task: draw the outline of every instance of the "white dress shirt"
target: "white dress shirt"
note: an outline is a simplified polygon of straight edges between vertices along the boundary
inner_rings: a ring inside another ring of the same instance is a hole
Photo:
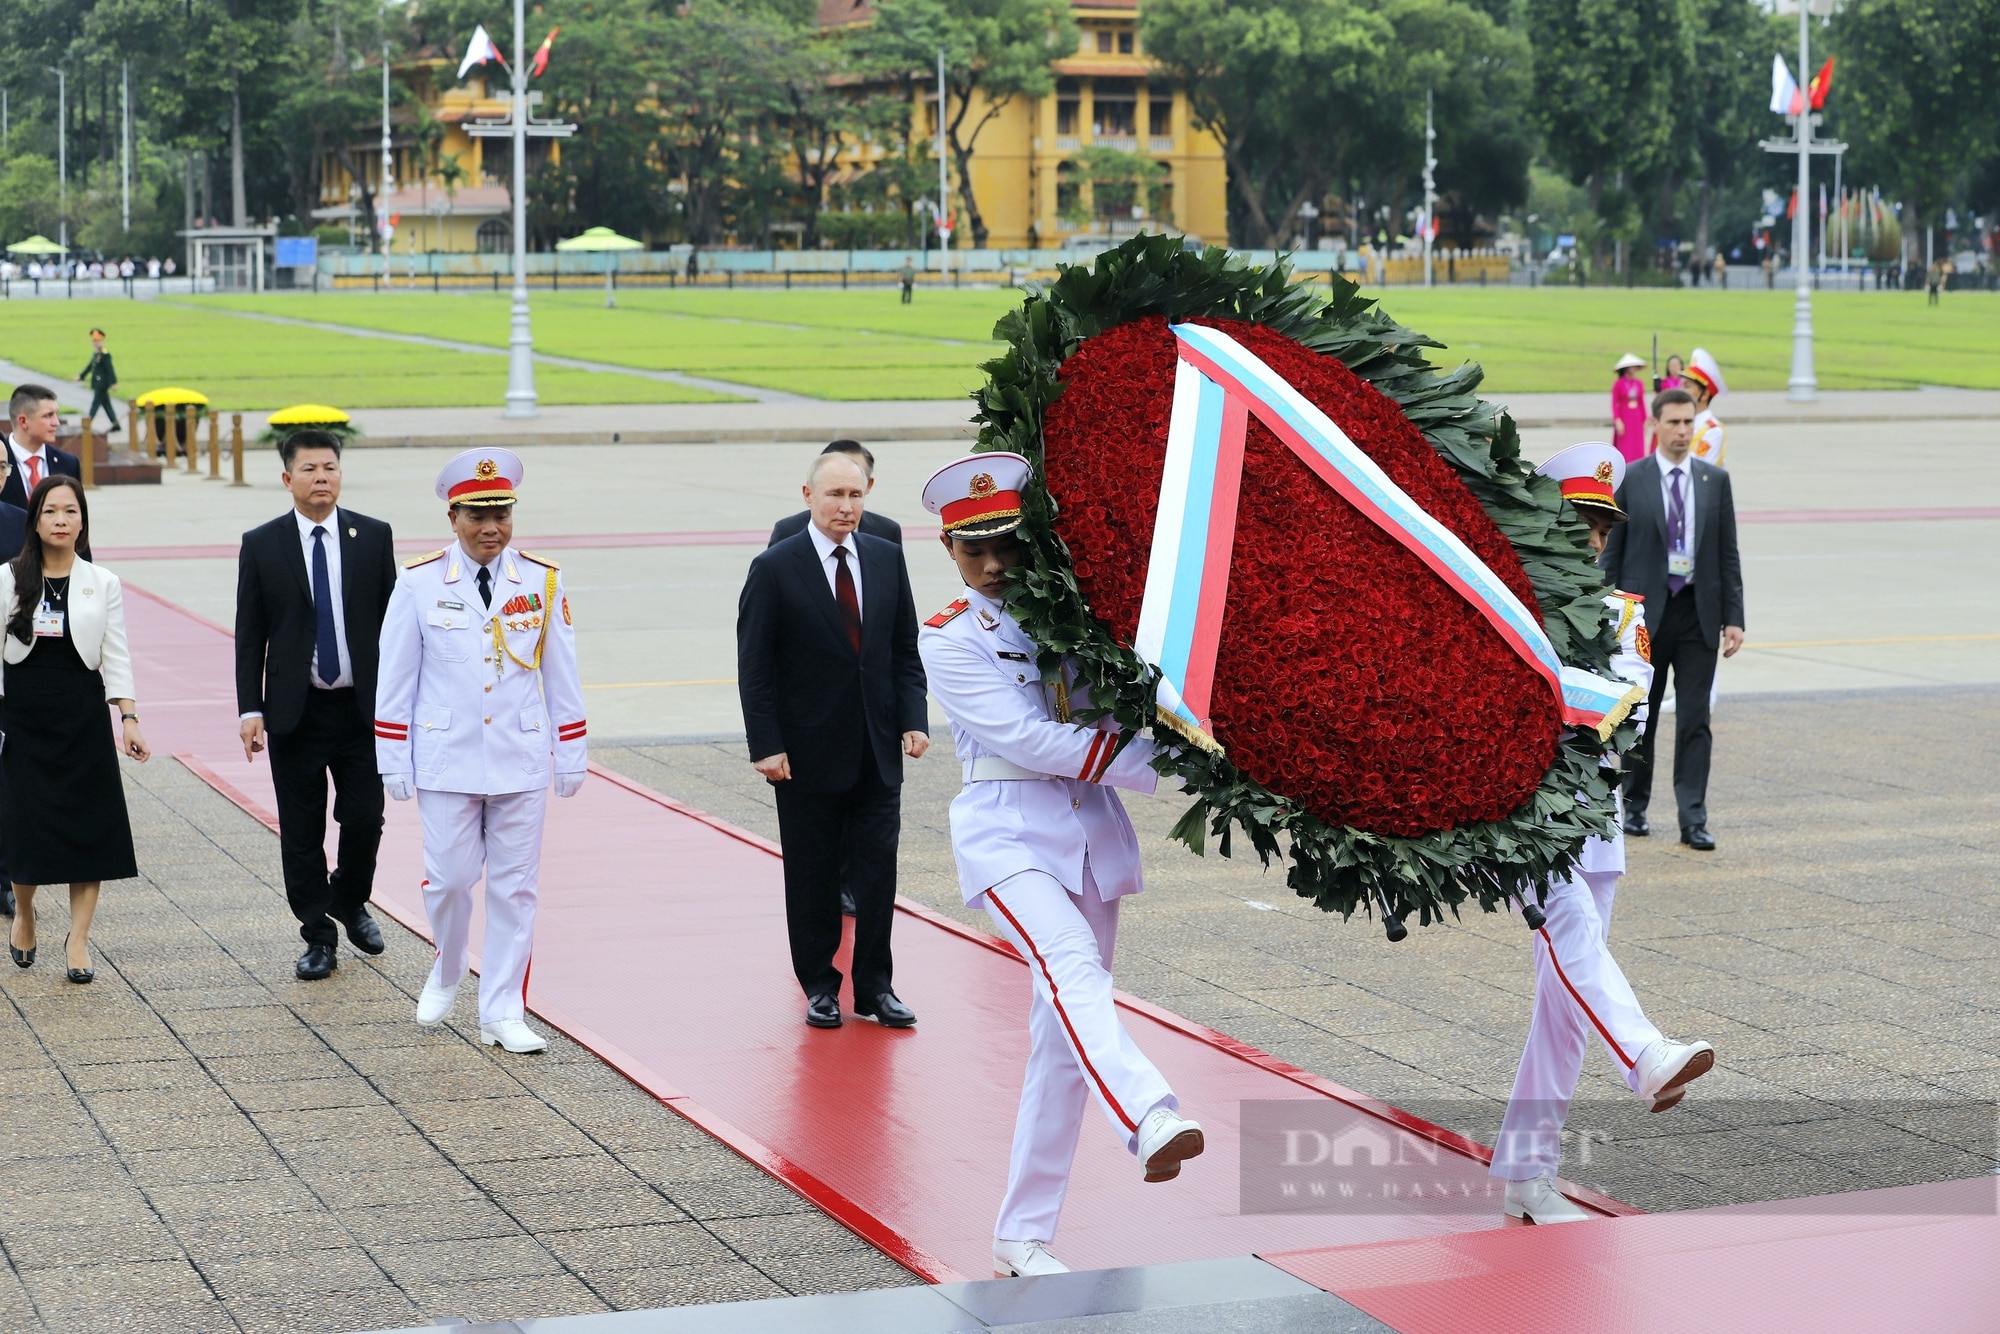
[[[308,588],[312,588],[315,544],[313,534],[315,527],[323,527],[339,667],[339,674],[331,686],[320,678],[316,651],[309,673],[311,686],[320,689],[337,689],[353,687],[353,672],[345,628],[341,554],[339,542],[339,514],[337,508],[318,524],[295,508],[294,517],[298,525],[305,562]]]
[[[1677,467],[1680,472],[1685,514],[1684,537],[1681,551],[1688,556],[1691,563],[1689,579],[1692,579],[1692,563],[1696,545],[1696,507],[1694,478],[1692,470],[1694,459],[1691,452],[1680,464],[1674,465],[1662,454],[1656,454],[1660,469],[1663,512],[1667,517],[1668,545],[1672,551],[1672,474]]]
[[[816,524],[808,521],[807,529],[829,583],[829,587],[838,603],[837,571],[839,563],[833,552],[838,548],[844,548],[848,553],[848,563],[858,610],[863,609],[862,583],[858,547],[852,540],[852,534],[838,543],[822,532]]]
[[[39,446],[32,450],[26,450],[10,434],[9,443],[13,466],[21,474],[24,496],[31,493],[40,480],[46,479],[51,473],[50,459],[44,446]],[[27,468],[26,461],[31,457],[36,458],[39,477],[33,476]]]

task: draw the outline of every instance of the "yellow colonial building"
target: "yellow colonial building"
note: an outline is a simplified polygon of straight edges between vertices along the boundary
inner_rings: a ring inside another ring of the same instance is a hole
[[[354,162],[381,212],[397,220],[389,248],[394,252],[498,252],[511,251],[511,146],[507,140],[472,137],[464,128],[468,120],[505,119],[510,112],[502,74],[494,76],[493,85],[477,70],[461,85],[450,84],[456,61],[439,55],[396,62],[390,72],[424,110],[417,116],[400,108],[392,118],[390,168],[386,189],[380,139],[348,146],[346,161],[338,150],[328,150],[321,164],[320,206],[312,214],[321,225],[354,226],[365,245],[366,232],[376,221],[359,215],[360,191],[345,162]],[[538,168],[545,153],[560,151],[549,139],[530,140],[530,172]]]
[[[1139,230],[1174,230],[1215,245],[1227,243],[1226,169],[1219,141],[1192,123],[1186,93],[1159,79],[1138,34],[1138,5],[1132,0],[1070,0],[1081,33],[1077,52],[1056,64],[1057,87],[1049,98],[1010,98],[978,135],[971,160],[972,183],[992,249],[1034,249],[1128,237]],[[1136,155],[1157,165],[1146,199],[1135,199],[1130,188],[1111,190],[1094,185],[1089,163],[1104,165],[1106,150]],[[820,0],[821,26],[858,26],[873,21],[871,0]],[[936,143],[935,86],[920,84],[913,91],[913,128]],[[977,97],[964,123],[977,124],[989,107]],[[972,244],[961,217],[953,245]],[[962,214],[954,166],[952,211]]]

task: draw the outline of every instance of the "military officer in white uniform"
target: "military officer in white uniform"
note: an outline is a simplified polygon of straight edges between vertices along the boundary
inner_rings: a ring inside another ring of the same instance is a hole
[[[424,828],[425,902],[438,956],[418,1002],[417,1021],[427,1027],[445,1021],[467,969],[474,887],[485,877],[486,925],[478,999],[482,1042],[525,1054],[547,1046],[524,1020],[547,792],[574,796],[587,768],[586,726],[569,608],[556,564],[512,549],[512,516],[524,465],[503,448],[460,453],[441,470],[436,486],[457,539],[452,546],[407,564],[385,614],[375,730],[379,770],[388,794],[400,802],[416,796]]]
[[[1543,904],[1547,920],[1534,941],[1537,981],[1528,1037],[1489,1171],[1507,1182],[1504,1211],[1538,1224],[1578,1221],[1591,1217],[1555,1188],[1561,1136],[1593,1032],[1605,1043],[1628,1087],[1657,1113],[1680,1102],[1690,1081],[1712,1069],[1715,1053],[1707,1042],[1679,1043],[1666,1038],[1647,1018],[1607,944],[1616,884],[1626,868],[1621,821],[1615,818],[1611,839],[1592,838],[1582,849],[1578,870],[1551,885]],[[1585,443],[1563,450],[1536,470],[1557,479],[1567,500],[1590,525],[1592,549],[1600,552],[1613,524],[1625,518],[1613,499],[1626,467],[1620,452],[1606,443]],[[1645,692],[1653,678],[1645,627],[1636,594],[1612,593],[1604,599],[1620,640],[1610,673]]]
[[[1714,402],[1728,390],[1718,363],[1706,349],[1698,347],[1692,350],[1684,377],[1684,385],[1695,398],[1696,413],[1691,451],[1696,458],[1718,467],[1726,467],[1726,430],[1714,411]]]
[[[985,910],[1027,963],[1032,986],[1029,1059],[1017,1116],[1007,1189],[995,1226],[994,1265],[999,1276],[1065,1272],[1050,1252],[1086,1107],[1094,1101],[1128,1152],[1140,1158],[1145,1181],[1169,1181],[1204,1145],[1201,1126],[1179,1116],[1177,1099],[1161,1074],[1133,1042],[1115,1011],[1111,966],[1120,899],[1143,889],[1138,840],[1113,787],[1151,793],[1156,783],[1150,739],[1120,732],[1110,720],[1087,726],[1069,721],[1088,702],[1067,670],[1045,682],[1037,666],[1037,647],[1004,607],[1004,590],[1024,551],[1014,535],[1030,464],[1017,454],[994,452],[963,457],[938,472],[924,488],[923,504],[942,521],[943,540],[967,586],[966,594],[923,624],[918,641],[931,692],[950,719],[965,784],[949,815],[964,901]]]

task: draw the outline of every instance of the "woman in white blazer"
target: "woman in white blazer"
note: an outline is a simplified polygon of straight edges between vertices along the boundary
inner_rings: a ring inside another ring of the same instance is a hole
[[[0,612],[6,616],[0,650],[0,841],[17,900],[9,953],[18,967],[32,967],[37,950],[35,891],[40,884],[69,883],[71,919],[66,948],[67,977],[77,984],[93,980],[87,939],[103,880],[136,877],[136,860],[117,758],[120,752],[142,762],[150,756],[139,728],[119,579],[75,554],[88,540],[87,504],[78,479],[52,474],[30,494],[24,546],[0,571]],[[122,740],[113,742],[106,700],[122,714]]]

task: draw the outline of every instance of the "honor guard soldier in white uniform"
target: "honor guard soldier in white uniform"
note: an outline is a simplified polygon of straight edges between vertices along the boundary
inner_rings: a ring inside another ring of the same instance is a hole
[[[1715,1054],[1708,1042],[1680,1043],[1666,1039],[1646,1017],[1607,944],[1616,885],[1625,868],[1623,836],[1615,818],[1611,839],[1591,838],[1582,849],[1578,870],[1550,885],[1544,904],[1546,920],[1535,939],[1537,981],[1527,1042],[1495,1146],[1490,1173],[1506,1180],[1505,1213],[1538,1224],[1579,1221],[1591,1216],[1555,1189],[1562,1132],[1593,1032],[1605,1043],[1627,1085],[1657,1113],[1680,1102],[1690,1081],[1712,1069]],[[1585,443],[1561,451],[1536,471],[1558,479],[1564,497],[1590,525],[1592,549],[1600,552],[1613,524],[1625,520],[1613,497],[1626,469],[1622,455],[1609,444]],[[1620,640],[1610,673],[1645,691],[1653,678],[1645,627],[1637,595],[1613,592],[1604,599]]]
[[[1718,467],[1726,467],[1726,430],[1713,410],[1715,400],[1728,391],[1718,363],[1706,349],[1697,347],[1691,353],[1682,384],[1694,395],[1696,413],[1691,451],[1696,458]]]
[[[503,448],[462,452],[445,466],[435,484],[457,538],[452,546],[408,563],[391,598],[381,634],[381,670],[375,726],[378,764],[388,794],[400,802],[416,795],[423,824],[426,908],[438,956],[418,1002],[417,1021],[427,1027],[445,1021],[467,969],[474,888],[484,875],[486,922],[479,993],[481,1042],[521,1053],[545,1050],[546,1042],[524,1022],[547,792],[569,798],[582,786],[587,765],[586,726],[569,608],[556,564],[511,548],[512,516],[524,465]]]
[[[1070,721],[1089,702],[1066,668],[1045,680],[1037,665],[1038,649],[1003,604],[1009,574],[1025,553],[1015,534],[1030,463],[1017,454],[991,451],[947,464],[924,488],[923,504],[942,521],[944,542],[967,586],[967,594],[924,623],[918,641],[931,692],[950,719],[965,784],[949,812],[954,851],[966,904],[984,909],[1027,964],[1032,986],[1029,1058],[1017,1117],[1007,1189],[995,1227],[994,1265],[1000,1276],[1065,1272],[1047,1248],[1054,1237],[1087,1104],[1095,1102],[1150,1182],[1170,1180],[1204,1147],[1201,1126],[1178,1115],[1178,1101],[1158,1070],[1135,1045],[1115,1011],[1111,967],[1120,899],[1143,889],[1137,838],[1113,787],[1151,793],[1156,783],[1150,739],[1120,732],[1110,720],[1089,726]]]

